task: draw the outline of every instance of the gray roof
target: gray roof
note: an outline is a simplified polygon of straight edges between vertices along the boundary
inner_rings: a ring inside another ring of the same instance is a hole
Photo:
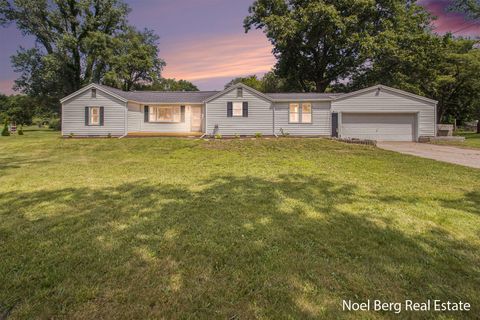
[[[106,90],[119,96],[130,101],[133,101],[145,103],[201,103],[208,98],[218,93],[218,91],[124,91],[104,85],[99,85]]]
[[[274,100],[311,100],[324,99],[328,100],[343,94],[331,93],[267,93],[265,94]]]
[[[98,85],[101,87],[110,92],[130,101],[134,101],[144,103],[200,103],[223,91],[124,91],[111,87],[103,85]],[[336,97],[343,95],[342,93],[266,93],[265,95],[273,100],[284,100],[288,101],[303,100],[330,100]]]

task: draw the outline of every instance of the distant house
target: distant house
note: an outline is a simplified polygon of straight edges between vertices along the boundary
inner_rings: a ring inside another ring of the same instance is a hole
[[[396,89],[380,85],[346,94],[318,93],[279,93],[265,94],[239,83],[222,91],[173,92],[132,91],[128,92],[97,84],[91,84],[62,99],[62,134],[66,136],[72,134],[76,136],[96,136],[187,135],[220,134],[224,136],[243,135],[249,136],[258,133],[265,135],[320,136],[395,141],[417,141],[419,137],[436,135],[436,101]]]

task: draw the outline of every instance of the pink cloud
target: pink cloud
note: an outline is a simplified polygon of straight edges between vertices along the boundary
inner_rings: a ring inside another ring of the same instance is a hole
[[[480,36],[480,22],[473,22],[475,21],[465,19],[465,14],[449,11],[448,8],[452,2],[448,0],[423,0],[419,2],[424,7],[438,19],[433,23],[435,32],[437,32],[441,34],[449,32],[453,32],[457,35],[476,37]]]
[[[14,80],[13,79],[11,80],[0,80],[0,93],[8,95],[17,93],[12,88],[14,84]]]
[[[206,36],[193,39],[184,39],[169,43],[169,46],[161,50],[161,56],[167,61],[167,66],[164,72],[165,77],[190,80],[190,81],[203,80],[211,78],[232,77],[254,74],[258,74],[268,72],[274,64],[275,60],[271,52],[272,47],[264,35],[260,31],[247,34],[233,34],[214,36]]]

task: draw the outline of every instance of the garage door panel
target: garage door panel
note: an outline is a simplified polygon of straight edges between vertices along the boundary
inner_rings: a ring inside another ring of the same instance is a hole
[[[357,114],[347,113],[342,115],[342,137],[347,138],[351,138],[366,139],[382,141],[410,141],[414,140],[415,133],[414,129],[415,125],[415,114]]]

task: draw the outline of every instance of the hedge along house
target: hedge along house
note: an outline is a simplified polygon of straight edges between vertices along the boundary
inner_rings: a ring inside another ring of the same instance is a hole
[[[62,106],[62,136],[72,135],[89,137],[102,136],[133,136],[152,135],[195,136],[220,134],[224,136],[242,135],[247,136],[258,134],[267,135],[317,136],[366,139],[382,141],[416,141],[421,137],[436,136],[436,101],[396,89],[380,85],[346,94],[314,93],[280,93],[264,94],[240,83],[221,91],[171,92],[133,91],[127,92],[97,84],[91,84],[61,100]]]

